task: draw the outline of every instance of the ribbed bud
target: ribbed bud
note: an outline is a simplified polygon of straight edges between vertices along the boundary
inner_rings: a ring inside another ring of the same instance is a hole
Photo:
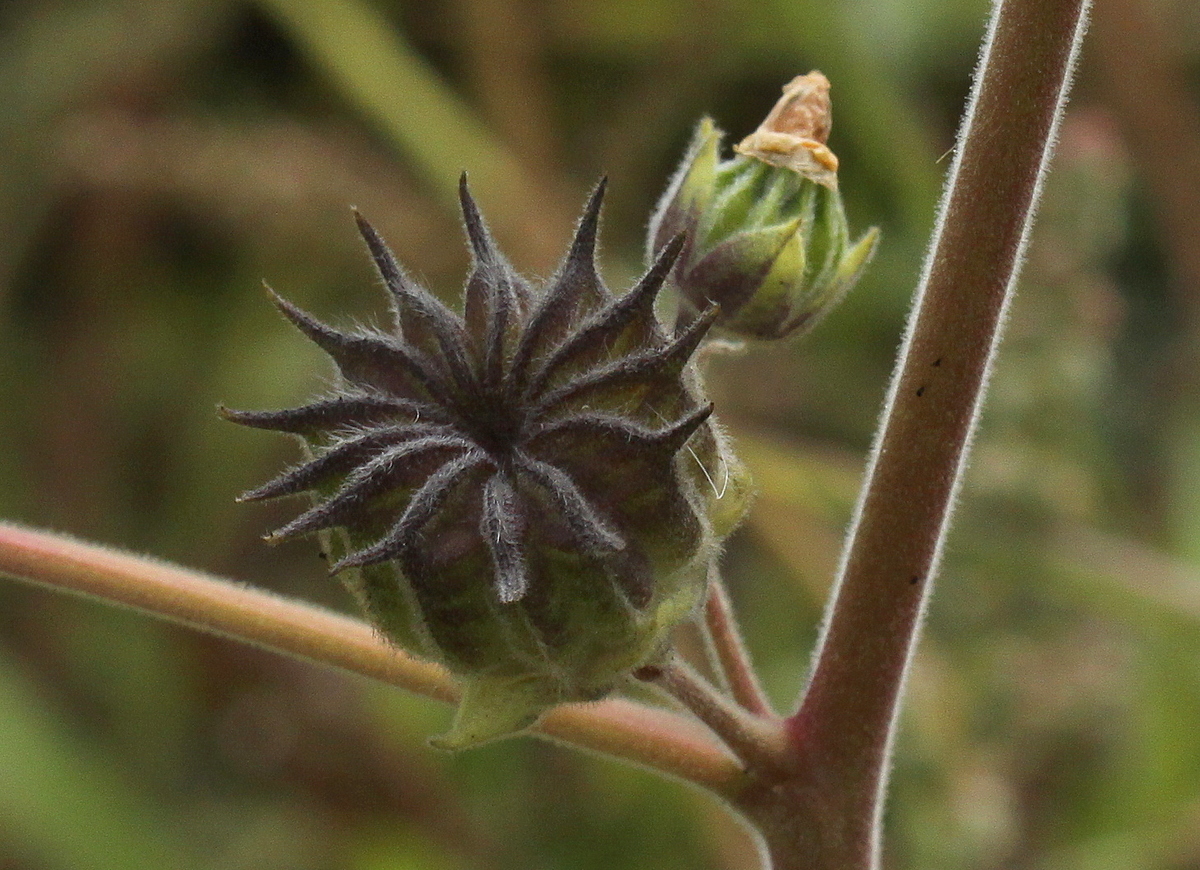
[[[701,120],[684,159],[659,204],[649,228],[648,248],[652,258],[673,237],[683,233],[687,240],[669,278],[680,289],[686,321],[715,303],[719,306],[718,326],[743,338],[778,339],[809,328],[855,285],[873,252],[879,232],[872,228],[852,245],[837,181],[838,160],[825,144],[830,124],[829,82],[817,72],[798,77],[784,88],[784,95],[760,128],[736,146],[736,156],[722,161],[719,154],[723,134],[709,118]]]
[[[654,313],[655,299],[683,244],[670,239],[642,281],[622,297],[609,292],[596,272],[594,254],[603,182],[589,202],[567,256],[554,277],[537,287],[518,275],[495,246],[463,179],[459,190],[473,260],[461,316],[408,277],[371,226],[359,216],[360,230],[393,300],[394,324],[390,330],[335,331],[277,296],[279,311],[333,358],[342,376],[337,393],[298,409],[264,412],[222,411],[235,423],[298,434],[308,448],[309,459],[242,497],[251,500],[310,492],[315,503],[269,539],[337,530],[327,538],[337,572],[384,636],[406,650],[441,661],[462,680],[463,697],[451,731],[434,742],[447,749],[464,747],[522,730],[553,704],[602,698],[632,670],[659,656],[671,628],[690,615],[705,595],[707,564],[745,510],[748,483],[701,393],[691,356],[714,320],[710,309],[677,336],[663,330]]]

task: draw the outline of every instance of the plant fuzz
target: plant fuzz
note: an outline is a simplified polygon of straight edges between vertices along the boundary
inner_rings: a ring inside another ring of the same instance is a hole
[[[707,564],[743,512],[747,482],[710,416],[691,357],[716,317],[710,309],[678,335],[667,335],[654,314],[655,299],[684,242],[672,238],[634,289],[619,298],[606,289],[595,268],[595,244],[604,183],[593,194],[557,275],[538,288],[519,276],[495,247],[463,178],[459,194],[475,265],[464,290],[464,314],[457,315],[407,275],[372,227],[359,215],[358,226],[393,300],[393,330],[337,331],[272,293],[280,312],[333,358],[342,377],[336,394],[300,408],[266,412],[223,411],[233,422],[299,435],[312,457],[241,498],[251,500],[311,492],[316,504],[269,537],[274,540],[338,529],[328,541],[339,572],[383,634],[403,648],[438,659],[463,679],[466,694],[453,730],[438,742],[453,749],[522,729],[553,703],[600,698],[631,671],[659,656],[671,627],[690,615],[705,594]]]

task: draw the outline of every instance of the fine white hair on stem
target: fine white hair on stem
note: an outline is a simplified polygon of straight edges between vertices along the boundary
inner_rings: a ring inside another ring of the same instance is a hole
[[[998,316],[998,322],[990,340],[983,371],[952,482],[949,499],[940,523],[927,576],[924,580],[918,614],[898,685],[897,706],[904,695],[912,660],[943,553],[950,524],[957,505],[986,394],[1024,261],[1047,173],[1055,148],[1087,25],[1091,0],[1085,0],[1078,19],[1032,189],[1031,200],[1024,219]],[[1004,0],[993,0],[986,34],[977,61],[973,85],[956,140],[953,159],[939,204],[935,224],[901,345],[899,360],[906,359],[950,208],[951,196],[961,167],[964,141],[972,134],[987,62],[993,46]],[[890,384],[868,463],[867,480],[878,460],[884,426],[899,394],[903,366],[898,365]],[[890,770],[886,766],[878,780],[872,828],[872,865],[878,865],[881,848],[882,817]],[[850,547],[866,495],[865,486],[856,505],[839,565],[837,579],[839,585],[849,559]],[[890,765],[898,722],[898,709],[893,715],[888,729],[883,756],[885,765]],[[826,616],[821,629],[823,642],[828,620]]]
[[[905,680],[959,490],[1004,321],[1020,267],[1084,29],[1088,0],[996,0],[928,251],[843,553],[801,706],[789,720],[794,738],[843,775],[843,793],[836,799],[846,827],[837,833],[854,853],[828,857],[840,866],[878,867],[880,819],[898,708]]]
[[[903,371],[903,362],[908,355],[916,322],[928,284],[937,248],[946,220],[950,197],[961,163],[962,141],[968,135],[975,116],[980,87],[982,69],[992,45],[998,20],[998,8],[1004,0],[993,0],[993,9],[977,61],[974,82],[960,126],[955,145],[938,160],[952,154],[952,162],[944,184],[932,233],[897,355],[898,362],[887,390],[865,467],[864,479],[869,481],[878,462],[886,423],[895,405]],[[983,375],[983,380],[976,399],[951,494],[951,500],[938,535],[938,545],[930,571],[930,580],[937,571],[944,539],[957,501],[998,349],[1021,270],[1047,170],[1055,147],[1087,22],[1085,14],[1075,35],[1068,67],[1034,187],[1032,204],[1023,228],[1000,314],[1000,323],[992,338]],[[837,591],[846,569],[851,550],[850,546],[860,521],[868,490],[866,486],[860,489],[847,529],[845,544],[840,554],[835,579],[814,652],[814,659],[823,645]],[[932,584],[927,583],[924,599],[928,599]]]

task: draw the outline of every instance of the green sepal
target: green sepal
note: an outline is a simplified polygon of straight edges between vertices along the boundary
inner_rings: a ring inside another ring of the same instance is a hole
[[[648,250],[651,255],[678,232],[689,238],[671,276],[683,299],[683,309],[693,318],[715,302],[719,307],[716,325],[734,335],[757,339],[778,339],[810,328],[852,288],[869,260],[879,233],[873,229],[851,247],[845,211],[834,173],[831,184],[815,179],[796,169],[743,153],[723,161],[719,159],[721,133],[708,118],[699,123],[686,156],[651,220]]]

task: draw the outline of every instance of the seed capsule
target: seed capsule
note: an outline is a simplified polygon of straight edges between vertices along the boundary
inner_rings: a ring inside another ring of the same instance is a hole
[[[705,594],[708,562],[744,512],[749,483],[714,420],[690,358],[716,317],[711,307],[679,334],[667,334],[653,313],[656,296],[682,248],[682,238],[668,241],[645,276],[624,296],[611,293],[595,270],[595,244],[604,183],[596,187],[559,271],[540,287],[520,277],[496,248],[463,178],[459,195],[475,264],[466,283],[461,316],[407,276],[373,228],[359,216],[359,228],[393,301],[392,329],[337,331],[276,296],[282,314],[333,358],[341,375],[337,392],[298,409],[264,412],[222,411],[236,423],[298,435],[311,458],[243,496],[244,501],[311,492],[314,505],[269,537],[273,540],[314,533],[325,535],[338,573],[384,636],[406,650],[441,661],[462,680],[463,696],[451,730],[434,744],[457,749],[520,731],[555,703],[602,698],[629,673],[659,656],[671,629],[691,614]]]

